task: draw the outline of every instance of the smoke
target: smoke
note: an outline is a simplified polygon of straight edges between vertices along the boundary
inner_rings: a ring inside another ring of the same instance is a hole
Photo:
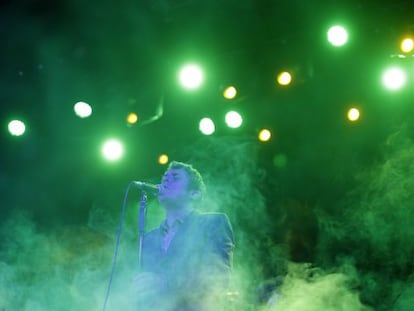
[[[319,210],[320,236],[318,252],[318,261],[321,266],[330,267],[339,265],[345,261],[352,261],[359,273],[361,300],[367,304],[374,306],[376,310],[401,310],[401,305],[409,305],[409,300],[403,294],[412,284],[414,251],[414,228],[413,224],[414,210],[414,145],[403,129],[390,137],[384,147],[384,158],[370,167],[357,174],[357,186],[339,206],[335,214],[329,215]]]
[[[394,137],[387,142],[383,160],[358,173],[356,187],[338,204],[337,209],[316,206],[305,208],[299,203],[290,203],[288,211],[281,207],[275,211],[269,211],[260,185],[269,177],[258,163],[256,146],[250,140],[226,138],[203,139],[188,148],[178,160],[190,163],[203,174],[209,194],[201,208],[207,211],[218,211],[227,213],[232,223],[236,241],[232,282],[226,301],[229,310],[351,310],[355,311],[382,310],[402,311],[412,308],[414,233],[413,225],[414,147],[411,140]],[[110,206],[103,195],[91,208],[87,226],[66,226],[56,229],[40,230],[29,213],[17,210],[2,225],[0,233],[4,241],[0,249],[0,310],[101,310],[108,283],[119,217],[119,206]],[[107,309],[133,309],[133,278],[137,270],[137,204],[128,206],[118,260]],[[308,263],[292,258],[291,240],[314,230],[308,221],[318,223],[318,248],[306,250],[314,253],[314,261]],[[164,214],[154,201],[149,201],[148,228],[158,225]],[[305,214],[313,208],[315,220],[307,216],[303,218],[293,214]],[[286,235],[285,223],[290,222],[289,239],[275,236]]]
[[[412,279],[412,274],[409,280],[410,281],[395,284],[394,288],[394,292],[398,292],[397,296],[395,300],[395,304],[393,310],[394,311],[399,311],[410,310],[413,308],[414,304],[414,294],[413,296],[414,288],[414,283]]]
[[[307,260],[314,250],[308,245],[315,243],[318,222],[310,209],[299,202],[290,201],[286,198],[279,200],[286,203],[271,212],[267,208],[267,202],[262,194],[263,190],[262,185],[271,179],[259,165],[258,156],[258,146],[248,139],[224,137],[201,140],[190,148],[188,161],[201,171],[205,179],[209,195],[207,202],[208,208],[226,212],[232,221],[236,237],[236,246],[234,259],[233,280],[234,310],[370,310],[359,301],[358,276],[351,263],[345,268],[343,264],[331,272],[324,272],[323,268],[312,268],[306,264],[293,264],[291,260]]]
[[[109,277],[111,257],[113,250],[113,242],[90,228],[82,226],[67,227],[51,232],[40,232],[27,212],[17,211],[4,224],[1,229],[1,235],[4,241],[0,253],[0,310],[11,310],[33,311],[42,310],[102,310],[105,292]],[[114,285],[115,290],[122,290],[119,282]],[[112,299],[114,303],[119,303],[116,299]],[[122,279],[122,269],[119,278]]]
[[[268,302],[268,307],[264,308],[266,310],[280,310],[289,311],[298,310],[317,311],[322,310],[331,311],[367,311],[372,309],[362,305],[359,299],[357,290],[354,288],[357,282],[356,274],[352,267],[341,267],[338,272],[326,273],[319,269],[313,268],[306,264],[290,264],[288,273],[279,289],[272,295]]]
[[[293,236],[305,235],[307,231],[295,229],[294,219],[301,223],[302,227],[313,227],[307,222],[312,218],[291,217],[280,209],[280,214],[268,212],[264,198],[261,193],[260,184],[268,177],[258,164],[256,146],[248,140],[229,138],[219,138],[203,140],[191,148],[189,159],[205,176],[210,195],[208,202],[211,208],[226,212],[234,224],[236,236],[234,287],[239,290],[240,309],[256,308],[278,298],[275,310],[370,310],[398,310],[411,303],[406,293],[412,282],[409,277],[413,274],[414,244],[413,207],[414,171],[414,145],[402,131],[391,137],[385,146],[383,159],[355,174],[355,187],[338,204],[337,209],[321,206],[312,206],[318,227],[317,248],[312,250],[315,257],[312,272],[307,269],[299,269],[300,273],[294,272],[287,265],[293,258],[288,239],[270,239],[268,234],[283,228],[282,222],[289,221]],[[296,214],[304,213],[297,207]]]
[[[274,219],[269,215],[261,187],[265,182],[266,176],[266,171],[258,165],[258,150],[256,142],[248,138],[226,137],[219,137],[211,138],[207,137],[202,139],[184,149],[181,161],[190,163],[201,172],[207,187],[207,196],[201,209],[208,211],[217,211],[226,213],[229,217],[232,224],[235,236],[234,262],[231,288],[229,294],[232,302],[229,307],[239,310],[253,310],[258,307],[259,299],[260,284],[266,281],[270,270],[274,273],[284,273],[288,255],[285,246],[272,242],[271,231],[276,227],[280,225],[281,219]]]

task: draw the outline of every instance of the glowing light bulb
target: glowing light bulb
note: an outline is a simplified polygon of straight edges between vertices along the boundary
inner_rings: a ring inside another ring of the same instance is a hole
[[[285,71],[279,74],[277,78],[277,82],[281,85],[285,86],[290,84],[292,80],[292,76],[289,72]]]
[[[353,122],[357,121],[360,117],[360,111],[356,108],[352,108],[348,110],[347,116],[348,120],[349,120]]]
[[[127,117],[127,123],[132,124],[133,124],[137,123],[138,119],[138,115],[135,113],[129,113]]]
[[[267,129],[262,129],[259,133],[258,137],[260,141],[265,142],[269,141],[271,137],[271,132]]]
[[[224,90],[223,95],[226,99],[234,99],[236,97],[237,93],[237,91],[235,87],[234,86],[230,86],[228,87]]]

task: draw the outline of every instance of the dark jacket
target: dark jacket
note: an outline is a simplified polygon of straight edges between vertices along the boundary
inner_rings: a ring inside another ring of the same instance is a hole
[[[146,234],[143,240],[143,272],[151,272],[160,275],[164,281],[164,286],[157,301],[159,310],[187,310],[221,310],[217,304],[222,297],[228,284],[232,262],[234,243],[233,232],[228,217],[221,213],[202,213],[194,211],[180,222],[178,229],[167,250],[162,249],[164,235],[165,233],[162,225]]]

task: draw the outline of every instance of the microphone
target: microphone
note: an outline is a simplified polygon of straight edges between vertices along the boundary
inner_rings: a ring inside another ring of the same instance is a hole
[[[152,195],[158,195],[159,191],[159,185],[152,184],[138,181],[133,181],[133,184],[139,188],[142,191]]]

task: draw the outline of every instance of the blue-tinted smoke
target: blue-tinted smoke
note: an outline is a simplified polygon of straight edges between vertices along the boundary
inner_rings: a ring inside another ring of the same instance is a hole
[[[289,245],[271,239],[268,232],[282,220],[271,218],[266,208],[266,202],[258,186],[265,175],[257,164],[254,146],[249,142],[226,138],[200,142],[204,148],[192,148],[178,160],[190,162],[204,175],[209,193],[203,209],[227,212],[232,223],[236,240],[232,283],[226,304],[227,310],[389,310],[396,311],[409,310],[413,307],[412,290],[413,286],[412,269],[414,230],[412,224],[413,215],[414,147],[410,141],[389,146],[383,160],[359,173],[357,187],[338,204],[338,209],[334,214],[331,207],[326,213],[321,205],[313,208],[320,228],[314,263],[292,263]],[[91,209],[89,223],[84,226],[69,226],[42,232],[27,213],[17,211],[2,224],[1,233],[3,241],[0,251],[0,306],[7,310],[101,310],[109,277],[120,209],[106,205],[104,195]],[[128,207],[123,237],[108,309],[133,310],[134,285],[132,281],[137,271],[137,250],[136,205]],[[155,226],[164,216],[156,202],[150,201],[149,227]]]

